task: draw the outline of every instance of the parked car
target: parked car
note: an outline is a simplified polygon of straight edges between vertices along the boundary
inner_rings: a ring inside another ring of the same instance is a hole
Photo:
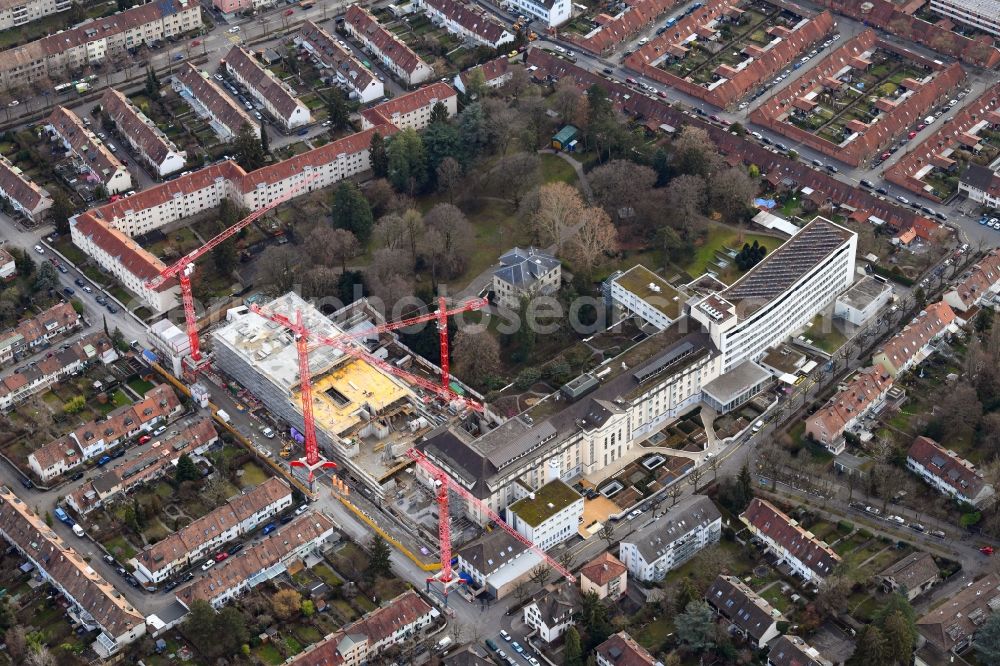
[[[86,284],[85,283],[82,278],[79,278],[79,277],[74,279],[74,285],[75,283],[78,287],[82,287]]]
[[[112,460],[111,456],[107,455],[106,455],[104,456],[103,456],[98,460],[97,465],[99,467],[103,466]]]
[[[115,565],[116,561],[114,557],[113,556],[109,554],[105,554],[102,559],[107,563],[111,565]]]
[[[40,245],[36,245],[35,244],[34,249],[38,254],[44,254],[45,252],[44,248]]]
[[[116,314],[119,310],[116,306],[110,303],[108,303],[106,307],[108,311],[112,314]]]
[[[505,630],[501,629],[499,633],[502,638],[506,641],[510,642],[512,640],[510,634]]]
[[[77,481],[83,478],[84,476],[84,472],[82,471],[78,471],[70,477],[70,481]]]
[[[235,545],[228,549],[227,553],[231,556],[236,554],[244,548],[244,544],[240,543]]]
[[[201,567],[202,571],[206,571],[208,570],[216,564],[216,562],[214,559],[210,559],[204,563]]]
[[[223,561],[229,557],[228,553],[224,551],[222,551],[217,554],[214,558],[215,562],[219,562]]]
[[[263,528],[262,533],[264,535],[270,534],[272,532],[276,529],[276,524],[272,522],[268,524]]]

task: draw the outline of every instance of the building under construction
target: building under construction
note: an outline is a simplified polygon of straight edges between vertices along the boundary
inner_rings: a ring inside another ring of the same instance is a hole
[[[384,482],[400,467],[410,463],[404,454],[418,436],[456,416],[444,405],[388,372],[332,346],[311,345],[309,359],[312,381],[313,409],[317,438],[321,448],[350,473],[379,493]],[[272,414],[290,428],[282,434],[294,437],[291,428],[303,433],[298,359],[293,334],[282,326],[242,307],[229,310],[226,323],[213,333],[215,366],[258,398]],[[377,358],[409,371],[434,377],[435,367],[403,346],[392,334],[364,335],[359,332],[384,322],[361,300],[332,315],[337,324],[296,294],[291,292],[263,306],[264,310],[294,319],[300,310],[307,330],[320,337],[331,338],[347,335]]]

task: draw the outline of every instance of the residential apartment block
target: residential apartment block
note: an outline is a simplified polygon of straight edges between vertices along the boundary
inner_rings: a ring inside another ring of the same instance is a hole
[[[656,666],[660,664],[647,650],[640,645],[627,633],[623,631],[614,634],[596,648],[596,660],[598,666]]]
[[[451,33],[472,44],[487,46],[494,49],[500,48],[504,44],[514,42],[514,35],[488,13],[473,4],[466,4],[457,0],[415,0],[415,4],[422,9],[432,22],[442,26]]]
[[[112,584],[101,577],[80,554],[62,540],[46,523],[44,518],[36,514],[7,487],[0,487],[0,535],[51,584],[66,598],[70,605],[67,611],[70,617],[80,622],[86,630],[99,631],[96,640],[91,646],[98,655],[105,658],[116,653],[126,645],[142,637],[146,632],[145,617],[119,593]]]
[[[872,362],[876,365],[881,365],[893,379],[914,365],[920,363],[932,353],[930,344],[951,329],[956,317],[954,311],[943,301],[929,305],[873,355]]]
[[[982,300],[993,298],[1000,289],[1000,249],[994,248],[984,257],[969,269],[959,278],[959,282],[946,291],[942,300],[956,312],[965,313]]]
[[[565,582],[561,582],[554,587],[530,602],[523,609],[523,620],[526,625],[537,632],[538,637],[547,643],[551,643],[559,639],[574,622],[574,615],[580,605],[580,592],[575,586]]]
[[[389,647],[401,644],[408,640],[418,640],[441,614],[415,592],[411,590],[387,602],[377,609],[313,645],[286,662],[287,666],[356,666],[379,663],[378,657]]]
[[[508,0],[504,3],[513,13],[521,13],[543,22],[548,28],[554,28],[568,21],[572,15],[572,8],[570,0]]]
[[[292,505],[292,490],[284,479],[272,478],[242,494],[229,499],[225,504],[157,543],[143,549],[131,562],[135,567],[136,575],[142,580],[157,584],[165,580],[178,570],[196,562],[228,542],[246,533]]]
[[[103,185],[108,194],[124,192],[132,188],[132,180],[130,172],[94,132],[89,129],[76,114],[62,106],[58,106],[48,118],[46,128],[54,138],[59,140],[66,149],[85,165],[94,178]]]
[[[384,86],[373,71],[365,67],[363,63],[355,57],[349,49],[342,47],[332,35],[313,22],[307,20],[302,24],[295,39],[299,46],[309,52],[318,68],[332,70],[334,81],[348,88],[352,97],[357,98],[361,103],[367,104],[385,96]]]
[[[493,272],[492,287],[495,301],[498,305],[515,311],[519,310],[523,299],[541,295],[551,295],[557,292],[561,285],[561,262],[544,250],[532,247],[524,248],[514,247],[499,258],[500,267]]]
[[[18,323],[16,327],[0,333],[0,363],[5,363],[24,353],[32,353],[37,349],[48,345],[53,339],[78,327],[81,323],[81,318],[69,302],[60,302],[41,313]]]
[[[841,557],[825,543],[817,538],[769,502],[755,497],[740,517],[752,535],[762,542],[795,573],[807,581],[818,583],[832,572],[835,566],[841,562]]]
[[[43,391],[49,387],[97,362],[107,365],[119,358],[112,342],[102,331],[84,337],[51,353],[52,354],[22,366],[0,378],[0,411],[6,411],[32,395]]]
[[[932,10],[957,22],[991,34],[1000,36],[1000,0],[931,0],[930,6]]]
[[[260,103],[271,116],[275,118],[286,131],[309,124],[312,120],[309,108],[297,98],[290,86],[281,80],[269,70],[263,67],[250,53],[238,46],[234,46],[225,57],[225,68],[229,75],[248,91],[250,95]]]
[[[146,282],[160,274],[167,266],[129,237],[146,233],[171,223],[217,207],[227,199],[246,209],[254,210],[274,201],[307,178],[312,180],[298,191],[303,195],[370,169],[369,148],[373,133],[389,136],[396,131],[394,127],[384,125],[345,137],[294,157],[262,168],[248,174],[234,162],[230,161],[212,165],[118,201],[95,208],[71,219],[71,234],[74,243],[158,312],[174,307],[178,303],[179,289],[175,281],[166,282],[157,289],[147,288]]]
[[[0,155],[0,197],[7,201],[14,210],[32,221],[39,221],[43,212],[52,206],[53,202],[48,192],[24,176],[22,171],[11,163],[5,156]]]
[[[310,512],[296,518],[291,522],[219,564],[176,593],[177,600],[188,609],[195,600],[205,601],[217,608],[254,587],[286,572],[293,562],[300,561],[309,553],[316,550],[333,537],[335,531],[334,523],[322,512]]]
[[[602,599],[608,599],[615,601],[621,598],[626,592],[628,576],[627,567],[611,553],[605,552],[581,568],[579,573],[580,577],[580,590],[583,595],[592,592]]]
[[[642,265],[637,265],[623,272],[619,271],[609,277],[605,283],[605,288],[615,309],[614,318],[616,322],[628,316],[635,316],[662,331],[682,316],[683,311],[682,307],[687,298],[665,280]]]
[[[89,422],[78,427],[65,436],[52,441],[27,456],[29,465],[42,481],[46,482],[85,461],[101,455],[141,432],[150,432],[160,425],[179,415],[183,408],[172,388],[166,384],[160,384],[149,390],[142,401],[112,410],[105,418]]]
[[[991,485],[986,483],[984,477],[971,462],[960,457],[953,451],[944,448],[928,437],[920,436],[913,441],[907,454],[906,463],[907,467],[939,492],[961,501],[977,506],[993,496],[994,490]]]
[[[133,151],[157,177],[162,178],[184,168],[187,158],[186,152],[181,150],[140,110],[120,91],[108,88],[101,100],[101,108],[114,123],[120,137],[127,142]]]
[[[507,507],[507,522],[524,537],[543,550],[548,550],[577,534],[583,515],[583,497],[561,480],[555,478],[528,495]]]
[[[785,621],[784,616],[766,600],[756,593],[740,579],[730,575],[719,575],[705,593],[705,601],[722,617],[728,622],[734,633],[738,634],[757,648],[762,649],[780,634],[776,623]]]
[[[73,0],[3,0],[0,4],[0,30],[6,30],[22,26],[47,16],[70,9],[73,5]]]
[[[723,291],[705,297],[691,307],[691,317],[702,324],[723,356],[721,372],[725,373],[746,360],[756,361],[772,346],[783,341],[792,332],[802,328],[852,284],[855,274],[856,234],[824,218],[817,217],[790,239],[767,255],[760,263]]]
[[[693,495],[684,498],[649,524],[624,538],[619,545],[619,558],[634,578],[646,582],[662,580],[668,572],[683,564],[704,548],[720,541],[722,519],[719,511],[711,499],[703,495]]]
[[[194,422],[183,426],[174,435],[162,437],[141,446],[141,455],[127,460],[115,461],[107,465],[104,472],[66,496],[66,503],[79,514],[84,515],[101,506],[108,501],[141,485],[174,472],[177,462],[182,455],[197,455],[205,453],[218,439],[218,435],[210,418],[203,417]]]
[[[237,101],[225,93],[211,78],[207,73],[200,71],[189,63],[183,63],[172,77],[172,87],[194,110],[199,117],[208,120],[213,130],[222,142],[232,142],[244,126],[249,126],[257,137],[260,138],[261,126]]]
[[[890,375],[880,364],[873,367],[861,370],[823,406],[806,419],[805,434],[811,437],[835,455],[843,453],[846,448],[844,433],[855,426],[861,418],[881,405],[893,383]]]
[[[126,52],[156,41],[200,29],[202,25],[200,5],[189,0],[164,0],[138,5],[122,12],[73,27],[0,53],[0,91],[27,86],[34,81],[47,78],[57,80],[65,78],[70,70],[78,70],[114,57],[127,57]]]
[[[364,45],[366,51],[375,57],[383,67],[408,86],[413,86],[428,80],[434,76],[434,69],[394,34],[383,27],[373,15],[360,5],[354,4],[349,7],[345,16],[344,26],[350,36]]]
[[[370,108],[362,110],[362,131],[382,125],[391,125],[401,130],[410,128],[420,131],[430,124],[431,112],[437,103],[443,104],[448,113],[448,118],[457,114],[457,92],[449,85],[442,82],[436,82],[412,92],[404,94]]]

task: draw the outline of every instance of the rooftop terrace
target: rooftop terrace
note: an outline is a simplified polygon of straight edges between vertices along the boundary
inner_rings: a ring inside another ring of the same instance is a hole
[[[517,501],[509,507],[510,511],[516,514],[519,518],[533,527],[537,527],[543,522],[581,498],[579,494],[562,481],[557,479],[550,482],[541,487],[533,493],[533,497],[529,496]]]
[[[636,295],[671,319],[676,319],[681,313],[683,298],[668,282],[648,269],[641,265],[635,265],[614,280],[625,289]]]

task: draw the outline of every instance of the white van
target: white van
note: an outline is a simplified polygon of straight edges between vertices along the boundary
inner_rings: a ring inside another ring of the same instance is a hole
[[[756,434],[756,433],[760,431],[763,426],[765,420],[761,419],[754,423],[754,424],[752,428],[752,433]]]
[[[72,530],[76,536],[81,537],[81,538],[85,536],[85,532],[79,524],[75,524],[72,526]]]

